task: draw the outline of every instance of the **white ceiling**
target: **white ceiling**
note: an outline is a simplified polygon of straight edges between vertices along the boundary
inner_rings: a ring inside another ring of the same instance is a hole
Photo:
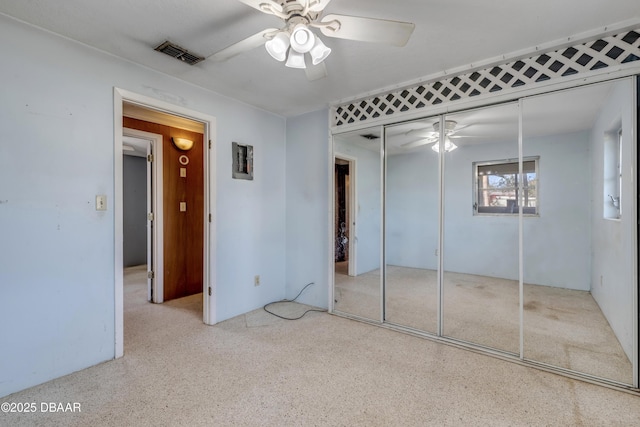
[[[332,0],[324,12],[413,22],[417,26],[408,44],[403,48],[323,37],[323,41],[333,50],[325,62],[330,76],[310,83],[302,70],[290,69],[271,58],[263,48],[258,48],[222,63],[207,61],[191,66],[153,50],[162,42],[169,40],[198,55],[206,57],[267,27],[281,27],[282,21],[273,16],[266,15],[236,0],[119,0],[99,1],[77,0],[2,0],[0,4],[0,12],[24,21],[219,93],[284,116],[292,116],[326,107],[336,102],[490,58],[547,43],[621,22],[640,21],[640,8],[637,0],[494,0],[482,2],[475,0]]]

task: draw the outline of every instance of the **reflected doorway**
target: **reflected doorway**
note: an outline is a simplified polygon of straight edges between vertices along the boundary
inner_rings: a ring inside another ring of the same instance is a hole
[[[355,169],[355,159],[336,156],[334,166],[335,198],[334,257],[336,273],[351,276],[355,276],[355,259],[356,261],[354,238],[355,218],[353,214],[355,180],[351,171]]]

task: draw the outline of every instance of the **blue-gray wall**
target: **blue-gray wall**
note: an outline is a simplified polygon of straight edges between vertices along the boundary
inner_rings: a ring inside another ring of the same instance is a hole
[[[0,15],[0,56],[14,60],[4,61],[0,69],[0,169],[0,331],[2,351],[0,357],[0,397],[115,357],[114,161],[114,87],[153,98],[217,118],[210,189],[217,202],[213,215],[217,233],[215,251],[210,260],[212,279],[217,283],[215,299],[217,322],[238,315],[285,297],[286,238],[285,219],[286,119],[247,105],[24,24]],[[254,145],[254,181],[232,180],[231,142]],[[95,211],[95,195],[107,195],[107,211]],[[253,277],[261,274],[261,285],[255,288]]]
[[[328,238],[329,200],[328,189],[329,177],[328,173],[329,145],[328,114],[327,110],[323,110],[287,119],[286,180],[286,221],[287,239],[286,243],[287,273],[286,292],[287,298],[294,298],[306,284],[314,282],[300,297],[298,301],[318,307],[327,308],[328,298]]]
[[[635,109],[630,94],[635,90],[635,80],[630,79],[616,83],[611,91],[604,107],[599,114],[590,135],[593,191],[591,206],[592,261],[591,265],[592,285],[591,292],[610,324],[628,357],[632,360],[634,339],[634,318],[633,302],[637,276],[631,255],[635,253],[634,223],[637,215],[634,203],[636,196],[634,165],[633,159],[636,154],[633,127]],[[605,219],[603,205],[610,202],[605,198],[604,185],[604,140],[607,132],[616,132],[621,128],[623,133],[622,146],[622,214],[619,220]]]

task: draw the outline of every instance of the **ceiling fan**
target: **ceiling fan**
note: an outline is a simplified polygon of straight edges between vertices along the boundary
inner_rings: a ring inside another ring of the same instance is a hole
[[[415,135],[421,137],[421,139],[403,144],[402,147],[406,149],[412,148],[428,144],[434,144],[431,148],[437,152],[440,150],[440,146],[439,142],[440,136],[440,122],[438,121],[433,124],[433,131],[428,128],[417,129],[413,129],[406,132],[405,135]],[[444,125],[444,131],[445,139],[444,150],[448,152],[456,149],[458,147],[450,140],[457,138],[464,137],[460,135],[455,135],[457,132],[469,126],[469,125],[457,127],[457,122],[453,120],[445,120]]]
[[[289,67],[305,69],[309,80],[316,80],[326,76],[326,69],[323,61],[332,52],[310,28],[319,29],[324,36],[359,41],[385,43],[401,47],[407,43],[415,27],[413,23],[362,17],[332,14],[322,17],[323,11],[331,0],[237,0],[264,13],[276,16],[285,22],[282,28],[267,28],[210,56],[212,61],[224,61],[244,52],[264,45],[271,56]]]

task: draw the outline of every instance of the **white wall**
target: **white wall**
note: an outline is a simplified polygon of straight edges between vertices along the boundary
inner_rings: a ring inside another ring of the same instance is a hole
[[[217,216],[216,220],[217,236],[217,316],[219,321],[250,311],[267,303],[284,298],[286,275],[286,263],[285,156],[286,127],[284,119],[226,100],[216,113],[218,134],[217,141]],[[232,179],[232,145],[233,141],[254,146],[254,181]],[[260,275],[260,286],[254,286],[254,275]]]
[[[285,296],[285,123],[284,119],[122,60],[25,25],[0,15],[0,55],[6,59],[0,68],[0,193],[0,335],[3,341],[0,368],[0,396],[114,358],[114,143],[113,90],[114,86],[217,117],[216,160],[212,168],[216,186],[217,269],[212,272],[217,282],[217,321],[224,320]],[[255,145],[255,181],[243,181],[231,179],[231,141]],[[95,211],[96,194],[107,195],[107,212]],[[253,287],[253,275],[261,274],[261,286]]]
[[[591,218],[590,201],[592,197],[590,163],[590,149],[588,132],[576,132],[571,134],[524,139],[523,148],[523,156],[540,156],[539,167],[539,218],[524,218],[524,279],[526,283],[561,287],[578,290],[591,290],[591,242],[590,223]]]
[[[632,360],[633,344],[633,306],[630,302],[634,298],[633,287],[635,283],[632,254],[634,254],[634,223],[636,214],[633,207],[635,199],[633,183],[635,179],[634,173],[635,141],[632,141],[633,106],[630,95],[636,89],[633,81],[626,80],[616,83],[594,125],[591,135],[592,175],[593,194],[592,209],[592,224],[593,247],[591,272],[593,279],[592,293],[610,324],[628,357]],[[603,188],[604,166],[604,143],[605,132],[616,131],[621,123],[623,132],[623,164],[622,215],[620,220],[603,219],[604,193]]]
[[[422,150],[413,153],[389,156],[387,160],[386,199],[386,261],[388,265],[393,265],[418,268],[437,269],[438,260],[436,253],[438,246],[439,222],[439,185],[438,154],[431,149],[431,145],[425,145]]]
[[[287,262],[286,298],[292,299],[309,283],[315,283],[304,291],[297,301],[318,307],[327,308],[328,302],[328,256],[327,237],[329,232],[327,222],[330,206],[329,196],[327,191],[329,150],[328,110],[323,110],[287,119],[286,178],[286,246]]]
[[[356,175],[355,180],[357,205],[355,209],[356,219],[356,242],[355,246],[356,256],[356,275],[378,269],[380,265],[380,248],[382,228],[381,223],[381,167],[380,152],[363,148],[351,143],[346,144],[337,136],[334,143],[334,152],[356,158]]]

